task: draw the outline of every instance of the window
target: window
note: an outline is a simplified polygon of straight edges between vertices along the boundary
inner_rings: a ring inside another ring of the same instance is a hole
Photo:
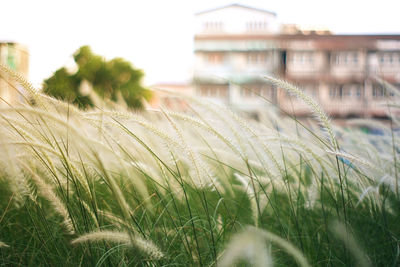
[[[221,53],[210,53],[206,54],[206,59],[207,63],[214,65],[218,65],[222,64],[224,59],[224,55]]]
[[[223,30],[223,26],[224,26],[223,22],[219,21],[208,21],[203,23],[203,29],[207,31]]]
[[[344,86],[347,90],[351,90],[351,95],[349,96],[353,99],[357,99],[360,100],[362,96],[362,88],[363,88],[361,84],[348,84]]]
[[[357,99],[361,99],[361,97],[362,91],[361,86],[358,86],[356,89],[356,97]]]
[[[240,92],[242,97],[249,98],[264,98],[269,99],[271,100],[274,96],[275,92],[273,87],[263,84],[248,84],[242,86]]]
[[[313,98],[318,98],[318,87],[316,85],[312,84],[308,85],[305,85],[303,88],[303,89],[305,93]]]
[[[379,85],[374,85],[372,89],[372,94],[373,98],[377,99],[382,98],[385,96],[385,91],[383,87]]]
[[[332,57],[334,61],[333,62],[337,65],[357,65],[359,61],[359,53],[356,51],[350,52],[352,51],[341,51],[343,52],[339,52],[333,53],[333,57]]]
[[[298,64],[310,64],[314,63],[314,53],[311,51],[302,51],[298,52],[292,52],[291,56],[289,57],[291,62]]]
[[[268,57],[267,53],[255,52],[250,52],[248,53],[247,54],[247,64],[252,65],[265,65],[267,62]]]
[[[374,99],[382,99],[386,97],[392,97],[396,94],[394,92],[386,89],[383,85],[379,84],[373,84],[372,89],[372,95]]]
[[[246,23],[246,27],[247,31],[259,31],[266,30],[268,26],[268,23],[265,21],[251,21]]]
[[[337,85],[334,85],[333,87],[332,85],[329,91],[329,94],[331,99],[341,99],[342,97],[342,87]]]
[[[345,98],[351,98],[352,96],[352,91],[353,91],[351,87],[347,86],[343,86],[342,91],[342,97]]]
[[[228,90],[227,86],[218,86],[214,88],[216,97],[220,98],[224,98],[228,97]]]
[[[314,54],[311,52],[308,53],[308,59],[307,57],[308,62],[313,63],[314,61]]]
[[[199,91],[200,96],[206,97],[219,98],[226,98],[228,95],[228,86],[226,85],[202,85],[204,86],[200,86]]]
[[[240,89],[240,93],[242,97],[247,97],[245,98],[253,97],[254,94],[253,93],[250,88],[249,89],[246,85],[245,87],[243,87]]]
[[[305,94],[315,99],[318,99],[319,92],[318,87],[318,85],[314,84],[302,84],[304,85],[299,85],[298,88],[302,90]],[[290,92],[286,90],[285,89],[285,94],[288,99],[294,95]]]
[[[274,98],[275,93],[274,88],[269,87],[265,86],[263,87],[262,87],[260,91],[260,95],[265,98],[272,100],[273,96]]]
[[[392,66],[396,64],[400,64],[400,52],[382,52],[380,53],[379,54],[379,60],[382,66],[383,65]]]
[[[353,52],[352,59],[354,64],[357,64],[358,62],[358,53],[357,52]]]
[[[341,99],[343,100],[348,99],[346,100],[355,99],[361,99],[362,93],[362,89],[361,85],[357,84],[346,84],[344,85],[332,85],[330,89],[329,94],[331,99]]]
[[[199,95],[204,97],[208,97],[210,94],[209,88],[205,86],[203,86],[199,88]]]

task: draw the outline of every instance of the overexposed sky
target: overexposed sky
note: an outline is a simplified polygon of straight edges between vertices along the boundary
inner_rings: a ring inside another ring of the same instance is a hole
[[[30,53],[30,79],[36,87],[40,87],[42,81],[52,75],[55,70],[65,65],[72,65],[72,55],[81,45],[90,45],[94,52],[107,58],[122,57],[130,61],[135,67],[145,70],[145,81],[147,85],[160,82],[180,82],[189,80],[193,56],[194,13],[201,11],[233,3],[238,3],[276,12],[279,20],[284,23],[294,23],[309,26],[324,26],[336,33],[400,33],[400,21],[399,16],[400,0],[337,0],[333,1],[321,0],[277,0],[273,1],[253,0],[242,1],[212,0],[195,1],[191,0],[144,0],[140,1],[132,0],[34,0],[0,0],[0,41],[15,41],[27,46]]]

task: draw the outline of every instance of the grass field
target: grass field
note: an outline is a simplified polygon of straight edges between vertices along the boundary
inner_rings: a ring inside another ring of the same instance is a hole
[[[272,83],[288,91],[308,104],[316,117],[304,123],[280,114],[273,105],[259,122],[248,120],[224,107],[185,97],[191,112],[179,113],[167,110],[151,110],[132,112],[104,103],[95,109],[85,111],[38,93],[18,75],[2,67],[1,75],[10,80],[17,80],[26,90],[32,102],[14,106],[2,105],[0,113],[0,266],[228,266],[399,266],[400,210],[399,185],[399,135],[397,118],[393,116],[390,124],[368,123],[381,131],[381,135],[368,134],[360,130],[340,128],[331,123],[320,107],[300,90],[282,81],[266,78]],[[391,109],[397,109],[394,102]]]

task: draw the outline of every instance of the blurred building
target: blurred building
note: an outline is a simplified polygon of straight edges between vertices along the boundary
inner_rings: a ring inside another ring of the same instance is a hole
[[[299,115],[307,115],[310,111],[302,102],[295,99],[281,89],[270,86],[265,82],[263,75],[267,74],[287,80],[297,85],[323,105],[324,109],[334,117],[384,117],[387,109],[383,104],[395,95],[375,80],[377,75],[395,86],[400,87],[400,35],[335,35],[325,29],[302,29],[295,25],[278,25],[275,13],[269,11],[236,4],[201,12],[196,14],[195,59],[193,82],[196,94],[250,113],[256,113],[269,105],[262,97],[279,106],[285,111]]]
[[[187,111],[189,108],[184,98],[186,96],[192,97],[194,94],[194,88],[190,84],[186,83],[158,83],[150,87],[153,91],[153,95],[148,105],[152,108],[157,108],[161,107],[168,108],[175,111]]]
[[[19,44],[12,42],[0,42],[0,63],[7,66],[11,69],[19,73],[23,76],[27,78],[28,74],[29,66],[29,55],[27,49],[23,46]],[[6,102],[12,104],[20,100],[22,96],[19,92],[23,93],[23,89],[15,82],[10,79],[6,79],[0,72],[0,105],[6,104]]]

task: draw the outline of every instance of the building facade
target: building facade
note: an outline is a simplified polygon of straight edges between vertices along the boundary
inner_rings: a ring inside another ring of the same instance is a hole
[[[23,46],[19,44],[12,42],[0,42],[0,63],[19,73],[28,79],[29,63],[29,55],[27,49]],[[17,102],[22,98],[23,89],[15,82],[0,75],[0,105],[13,104]]]
[[[177,111],[185,112],[189,110],[188,104],[181,96],[188,96],[190,97],[194,95],[193,88],[190,84],[186,83],[158,83],[149,87],[153,90],[153,95],[151,99],[148,104],[148,108],[156,108],[165,107],[172,110]]]
[[[195,59],[193,82],[196,94],[250,113],[258,112],[272,103],[279,106],[283,110],[300,116],[310,114],[309,109],[304,104],[292,97],[283,90],[269,85],[262,76],[269,75],[282,78],[296,85],[318,101],[331,116],[338,117],[385,117],[387,109],[384,104],[391,98],[395,96],[395,92],[389,90],[378,81],[377,76],[395,86],[400,87],[400,35],[335,35],[326,30],[303,31],[292,25],[278,26],[275,13],[236,4],[197,13],[196,14]]]

